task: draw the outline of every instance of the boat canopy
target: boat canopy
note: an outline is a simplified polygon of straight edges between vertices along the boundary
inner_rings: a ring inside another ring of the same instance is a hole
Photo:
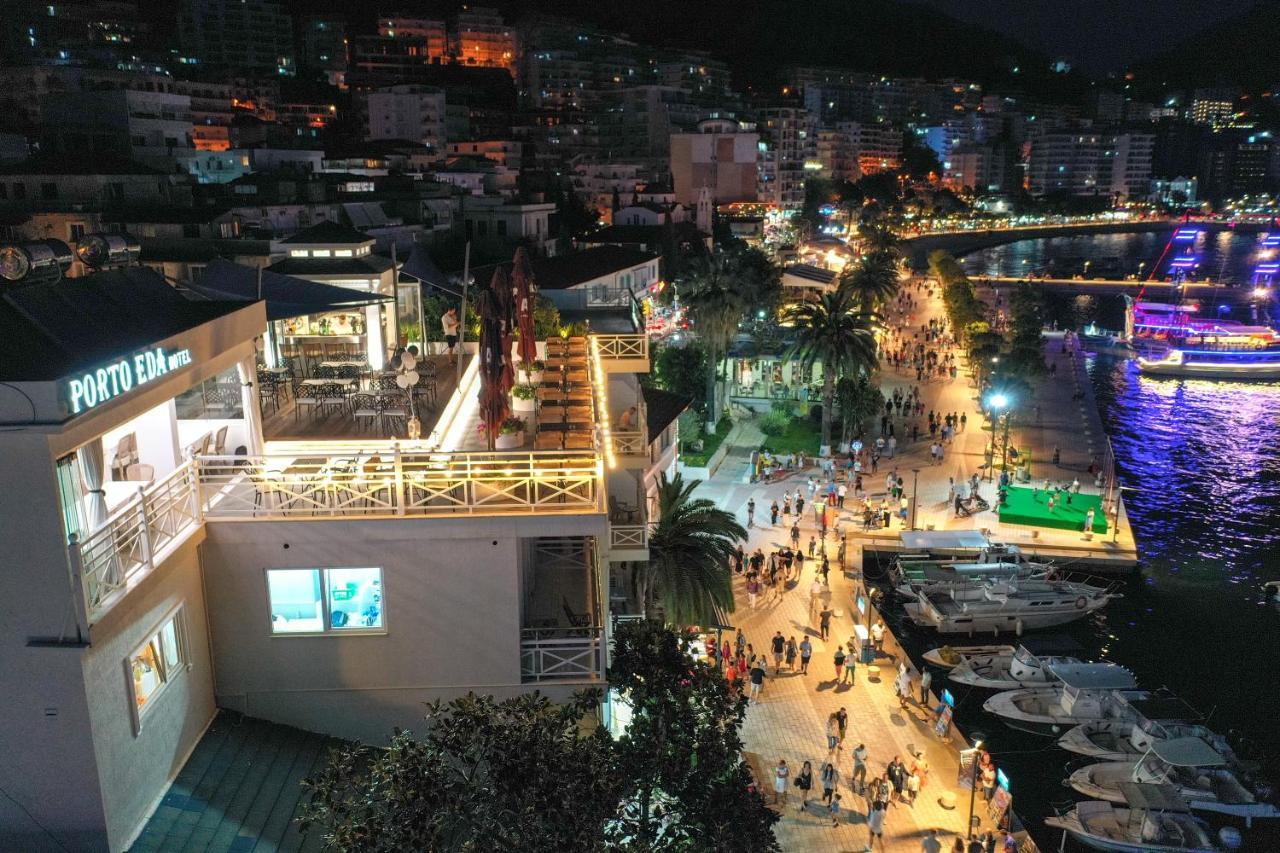
[[[1077,690],[1088,689],[1131,689],[1137,686],[1136,679],[1130,671],[1116,664],[1110,663],[1058,663],[1050,665],[1049,670],[1067,686]]]
[[[1119,786],[1129,808],[1134,810],[1153,811],[1165,811],[1189,813],[1190,807],[1174,785],[1167,784],[1122,782]]]
[[[1184,737],[1164,740],[1155,740],[1152,745],[1152,752],[1167,764],[1184,767],[1208,767],[1221,766],[1227,763],[1224,757],[1208,743],[1199,737]]]
[[[904,547],[911,550],[950,549],[983,549],[988,547],[990,543],[986,536],[977,531],[958,531],[904,531],[901,535],[901,541]]]
[[[1147,720],[1158,721],[1200,721],[1204,716],[1192,706],[1178,697],[1160,695],[1141,699],[1128,699],[1130,707]]]

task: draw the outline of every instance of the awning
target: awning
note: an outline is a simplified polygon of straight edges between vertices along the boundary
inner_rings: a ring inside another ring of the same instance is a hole
[[[193,292],[208,299],[254,301],[260,299],[266,300],[267,320],[278,320],[338,310],[346,310],[393,300],[391,296],[330,285],[263,270],[261,274],[261,287],[259,291],[259,271],[222,259],[213,259],[205,268],[198,281],[185,286]]]
[[[423,245],[415,243],[409,253],[401,268],[401,273],[452,295],[460,295],[460,287],[451,282],[447,276],[436,265]]]
[[[1184,812],[1189,812],[1190,808],[1177,789],[1169,784],[1159,784],[1122,782],[1119,786],[1129,808],[1135,810]]]
[[[1155,740],[1152,745],[1152,750],[1157,757],[1171,765],[1186,767],[1208,767],[1221,766],[1227,763],[1223,756],[1203,739],[1198,737],[1184,737],[1165,740]]]
[[[1130,671],[1118,665],[1109,663],[1063,663],[1049,665],[1050,671],[1066,685],[1076,689],[1131,689],[1137,686],[1135,677]]]

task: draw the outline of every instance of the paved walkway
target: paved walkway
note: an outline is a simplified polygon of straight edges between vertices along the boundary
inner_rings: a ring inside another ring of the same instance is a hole
[[[807,634],[815,650],[808,675],[785,671],[775,676],[772,666],[760,700],[751,702],[743,732],[747,755],[771,796],[774,766],[784,757],[795,774],[806,759],[812,763],[816,777],[826,760],[833,760],[841,774],[842,816],[837,828],[825,814],[800,813],[796,789],[792,785],[776,832],[784,851],[863,851],[869,837],[865,822],[868,803],[845,784],[852,771],[851,751],[861,742],[869,749],[869,775],[878,777],[896,755],[910,767],[914,753],[923,752],[931,771],[915,805],[895,803],[889,807],[884,840],[887,851],[918,851],[927,831],[937,829],[947,851],[968,820],[969,793],[957,787],[958,756],[954,742],[935,739],[925,706],[901,707],[892,687],[898,661],[906,659],[888,632],[878,682],[869,681],[867,667],[858,665],[854,684],[835,684],[833,657],[836,647],[854,636],[854,599],[859,586],[857,535],[851,525],[847,573],[833,565],[825,597],[834,611],[829,639],[821,640],[808,593],[821,560],[807,560],[803,576],[785,591],[763,593],[754,609],[748,603],[743,580],[735,577],[736,611],[731,618],[758,652],[765,652],[776,630],[799,643]],[[757,523],[749,531],[748,553],[759,547],[767,553],[787,543],[790,520],[769,527],[769,504],[803,483],[811,470],[768,485],[748,483],[749,454],[762,440],[754,424],[745,421],[717,475],[700,487],[697,493],[736,513],[745,524],[747,500],[754,497]],[[926,408],[968,411],[970,426],[980,425],[964,372],[955,380],[939,381],[922,387]],[[895,464],[921,467],[922,518],[926,503],[945,499],[946,477],[924,472],[946,470],[927,466],[928,437]],[[824,727],[830,714],[844,707],[850,722],[842,751],[828,753]],[[975,428],[950,447],[953,461],[959,455],[964,471],[982,457],[983,443]],[[908,378],[891,374],[880,378],[887,393]],[[878,476],[866,480],[873,496],[883,488],[884,463]],[[811,513],[800,523],[805,546],[814,531]],[[939,800],[947,792],[955,794],[955,808],[944,808]],[[834,565],[836,542],[834,532],[826,541]],[[812,799],[820,807],[821,787],[816,781]],[[978,799],[976,811],[983,815],[985,805]],[[995,523],[990,513],[983,527]]]

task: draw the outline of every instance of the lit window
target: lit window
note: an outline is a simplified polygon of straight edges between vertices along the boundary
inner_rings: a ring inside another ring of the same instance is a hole
[[[333,252],[335,257],[352,257],[353,253],[351,249],[338,249]]]
[[[290,250],[290,257],[299,258],[304,258],[308,256],[308,251],[295,249],[296,250]]]
[[[331,253],[329,249],[316,249],[318,250],[313,250],[312,255],[314,257],[330,257]]]
[[[381,572],[380,568],[335,568],[331,569],[268,569],[267,578],[273,634],[305,634],[379,632],[384,630]]]
[[[172,681],[177,678],[189,661],[183,622],[183,612],[180,608],[170,616],[126,661],[130,691],[135,713],[135,726],[138,730],[158,698]]]

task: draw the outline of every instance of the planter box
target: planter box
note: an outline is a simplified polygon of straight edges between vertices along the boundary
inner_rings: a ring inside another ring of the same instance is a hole
[[[544,375],[544,371],[534,371],[530,372],[518,371],[517,374],[520,380],[519,384],[538,385],[542,383]]]
[[[699,479],[705,481],[712,477],[726,457],[730,447],[730,441],[738,428],[735,424],[734,429],[728,434],[714,453],[710,457],[705,467],[688,466],[682,460],[678,464],[678,470],[688,479]]]
[[[513,412],[530,413],[536,411],[537,402],[536,398],[524,399],[513,395],[511,399],[511,408]]]
[[[495,449],[499,450],[514,449],[520,449],[525,443],[524,431],[518,433],[497,435],[495,439]]]

